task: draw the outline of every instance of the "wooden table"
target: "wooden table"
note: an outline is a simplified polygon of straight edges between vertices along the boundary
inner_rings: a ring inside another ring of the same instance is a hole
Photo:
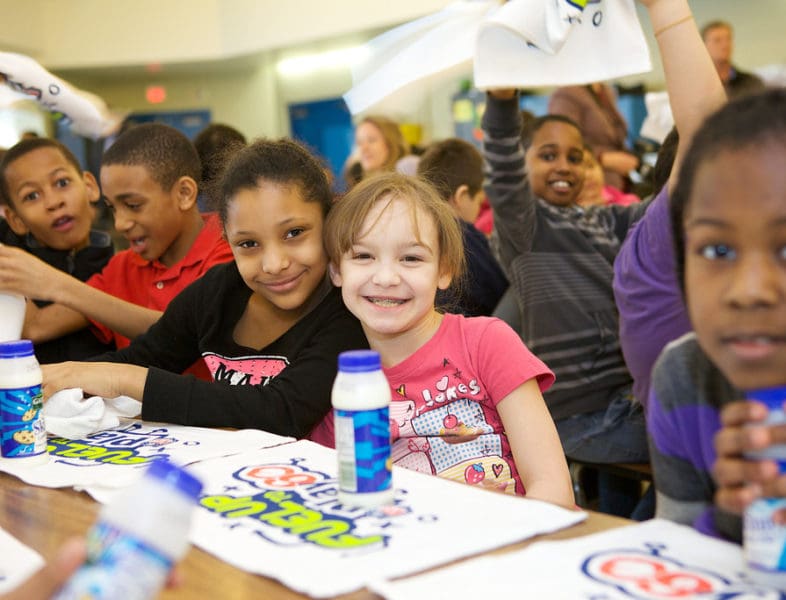
[[[95,520],[100,506],[88,495],[69,488],[55,489],[32,486],[4,473],[0,473],[0,526],[23,543],[33,548],[48,560],[53,557],[64,540],[71,536],[83,536]],[[179,567],[184,584],[175,589],[164,591],[160,596],[161,600],[172,599],[183,600],[212,598],[289,600],[307,598],[271,579],[242,571],[193,546]],[[552,540],[573,538],[629,524],[627,520],[598,513],[590,512],[587,520],[577,525],[555,533],[535,538]],[[340,597],[347,600],[364,600],[378,598],[373,593],[363,590]],[[525,547],[532,540],[500,548],[497,553]]]

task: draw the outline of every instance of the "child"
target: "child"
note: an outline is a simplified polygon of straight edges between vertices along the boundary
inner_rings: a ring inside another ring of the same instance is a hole
[[[648,412],[658,496],[658,514],[740,541],[740,521],[720,508],[740,511],[746,502],[765,492],[783,496],[784,488],[771,485],[778,470],[769,460],[759,464],[742,460],[742,452],[780,439],[768,437],[778,431],[741,429],[748,422],[761,421],[764,411],[760,404],[748,407],[732,402],[741,398],[743,391],[786,385],[786,352],[783,345],[786,328],[786,272],[784,268],[786,237],[786,183],[781,166],[786,158],[786,90],[772,90],[757,96],[746,96],[734,101],[709,118],[695,137],[686,156],[673,195],[671,210],[679,278],[683,285],[688,312],[694,331],[668,346],[655,366]],[[723,409],[726,428],[716,437],[720,461],[716,467],[713,437],[721,427],[718,414]],[[714,470],[720,481],[719,509],[712,504],[716,487],[711,474]]]
[[[425,182],[398,174],[383,174],[362,182],[334,207],[327,221],[325,239],[333,282],[342,288],[342,297],[349,310],[359,318],[371,348],[379,352],[392,392],[391,421],[394,463],[404,467],[505,492],[518,494],[573,507],[573,496],[567,469],[558,438],[540,393],[553,383],[553,373],[524,347],[517,335],[499,319],[441,314],[433,306],[437,289],[446,289],[454,277],[460,275],[464,259],[459,226],[452,211]]]
[[[648,460],[642,408],[630,398],[630,379],[617,341],[617,314],[612,295],[612,262],[627,229],[636,216],[635,207],[593,207],[586,210],[574,204],[584,180],[584,146],[579,128],[565,117],[550,114],[533,121],[526,158],[520,143],[518,103],[513,93],[493,92],[489,96],[483,122],[485,133],[484,150],[489,167],[487,194],[494,211],[500,258],[516,293],[523,325],[520,333],[526,344],[556,372],[557,383],[544,395],[568,456],[595,462],[639,462]]]
[[[448,311],[469,316],[487,316],[491,315],[508,286],[507,279],[492,254],[487,239],[473,224],[478,216],[484,196],[482,188],[483,178],[483,158],[471,143],[455,138],[433,144],[421,157],[418,167],[418,175],[433,186],[441,197],[451,207],[460,224],[467,267],[466,276],[460,281],[456,281],[448,290],[437,292],[437,305]]]
[[[231,254],[214,217],[201,217],[196,202],[200,165],[196,150],[186,137],[173,128],[159,124],[146,124],[131,128],[120,136],[102,157],[101,182],[104,198],[114,213],[115,229],[130,242],[130,249],[116,254],[103,270],[84,283],[52,268],[28,255],[0,248],[0,276],[4,289],[56,303],[27,315],[23,335],[35,341],[45,340],[86,326],[92,321],[99,339],[104,342],[113,341],[118,348],[127,346],[129,341],[147,330],[176,294],[214,265],[231,259]]]
[[[211,427],[259,428],[281,435],[306,436],[325,445],[333,446],[330,392],[337,369],[337,356],[340,351],[368,347],[359,323],[344,307],[339,292],[331,286],[326,274],[327,262],[322,235],[324,217],[332,203],[330,188],[320,163],[294,141],[261,141],[239,151],[230,161],[218,187],[219,213],[235,261],[215,267],[175,297],[158,322],[125,349],[101,358],[113,362],[49,365],[44,372],[44,393],[47,397],[61,388],[80,387],[89,393],[110,397],[123,394],[142,400],[142,419]],[[177,374],[201,356],[205,359],[215,382],[208,382]]]
[[[626,193],[615,187],[605,183],[604,171],[591,148],[585,145],[584,157],[585,173],[584,181],[581,191],[576,200],[578,205],[586,208],[592,206],[619,205],[624,206],[640,202],[640,198],[633,193]]]
[[[19,142],[6,153],[0,165],[0,196],[4,205],[6,220],[0,222],[0,241],[5,245],[21,249],[56,269],[83,281],[101,270],[114,254],[110,235],[90,229],[95,215],[93,204],[99,197],[98,183],[90,172],[83,172],[76,157],[61,143],[48,138],[34,138]],[[64,360],[79,360],[108,350],[109,346],[102,343],[86,328],[48,341],[35,344],[35,353],[40,363],[60,362]],[[38,302],[36,306],[46,306],[49,302]]]
[[[642,205],[581,208],[575,203],[584,179],[584,144],[578,127],[569,119],[558,114],[535,118],[528,136],[526,156],[521,144],[518,99],[513,91],[494,91],[489,94],[483,119],[485,159],[488,167],[486,192],[493,209],[498,256],[516,297],[520,325],[519,334],[528,347],[554,370],[558,382],[543,394],[568,458],[596,463],[647,462],[648,452],[644,414],[640,403],[631,396],[631,379],[620,350],[616,307],[612,293],[612,262],[626,232]],[[639,482],[602,471],[598,476],[598,510],[627,518],[637,509],[641,493]],[[646,518],[654,511],[648,502],[639,509],[638,518]]]

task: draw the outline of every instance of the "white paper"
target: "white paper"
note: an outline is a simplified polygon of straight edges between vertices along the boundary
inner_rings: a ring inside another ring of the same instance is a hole
[[[289,445],[194,464],[189,470],[205,483],[200,509],[196,513],[191,538],[196,545],[239,568],[277,579],[296,591],[322,598],[356,590],[379,578],[401,576],[572,525],[586,518],[585,513],[567,510],[542,502],[501,494],[394,467],[395,505],[376,510],[348,509],[337,503],[337,460],[335,451],[304,440]]]
[[[36,571],[44,565],[44,559],[33,549],[23,544],[0,527],[0,593],[8,592],[15,588]]]
[[[742,550],[740,546],[705,536],[688,527],[662,520],[653,520],[571,540],[536,542],[524,550],[471,560],[443,569],[393,582],[375,582],[371,589],[389,600],[409,600],[413,598],[445,597],[453,600],[487,598],[547,598],[551,600],[602,599],[649,600],[669,598],[762,599],[782,598],[779,593],[749,584],[745,577]]]
[[[614,79],[619,77],[651,71],[648,47],[639,23],[633,0],[589,0],[582,12],[576,8],[577,2],[569,0],[514,0],[507,3],[483,22],[479,28],[474,59],[474,84],[480,89],[583,84]],[[569,24],[560,28],[557,23]]]
[[[165,460],[182,466],[201,460],[218,457],[293,441],[293,439],[257,430],[229,431],[125,420],[119,427],[99,432],[80,440],[50,437],[48,441],[49,456],[47,462],[36,465],[21,459],[0,459],[0,470],[15,476],[30,484],[46,487],[73,487],[90,490],[90,485],[102,488],[117,488],[129,485],[136,481],[153,460]]]

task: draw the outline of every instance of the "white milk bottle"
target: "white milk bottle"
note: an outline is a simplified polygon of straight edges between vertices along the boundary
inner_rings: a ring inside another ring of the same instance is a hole
[[[780,590],[786,590],[786,498],[761,498],[751,503],[745,511],[743,522],[743,542],[746,565],[751,579],[757,583]],[[786,415],[783,406],[786,401],[786,387],[777,387],[751,391],[746,393],[746,399],[759,401],[768,407],[769,411],[766,423],[771,425],[786,423]],[[773,460],[777,463],[781,473],[786,473],[786,445],[775,445],[747,457]]]
[[[141,480],[127,490],[122,490],[114,500],[102,508],[98,521],[88,533],[88,560],[55,596],[55,600],[147,600],[155,597],[163,586],[174,563],[184,555],[189,546],[188,537],[193,509],[202,489],[201,482],[184,470],[166,461],[158,460],[150,465]]]
[[[332,389],[332,403],[334,411],[336,446],[339,464],[339,501],[349,506],[370,507],[392,503],[393,498],[389,412],[391,393],[387,379],[381,369],[380,355],[373,350],[343,352],[339,355],[337,376]]]
[[[0,343],[0,428],[1,434],[0,453],[4,459],[37,462],[44,462],[48,461],[46,432],[42,412],[41,370],[33,351],[33,343],[27,339]]]

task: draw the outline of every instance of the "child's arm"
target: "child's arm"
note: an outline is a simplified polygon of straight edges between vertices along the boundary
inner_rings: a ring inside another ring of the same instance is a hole
[[[43,382],[42,389],[43,396],[46,400],[59,390],[71,388],[80,388],[88,395],[95,395],[107,398],[112,398],[123,395],[142,401],[148,369],[141,366],[108,362],[65,362],[46,365],[42,365]]]
[[[769,460],[749,460],[743,455],[747,452],[760,451],[773,445],[786,443],[786,425],[766,426],[762,424],[768,414],[766,406],[760,403],[751,401],[739,401],[725,405],[721,412],[721,429],[715,434],[714,443],[717,454],[717,460],[713,468],[713,475],[718,487],[715,497],[715,503],[720,508],[734,514],[741,514],[749,503],[760,497],[786,497],[786,475],[780,476],[776,462]]]
[[[680,140],[669,184],[672,190],[683,157],[695,133],[705,118],[721,106],[726,100],[726,94],[700,35],[687,0],[639,0],[647,9],[660,53],[671,107]]]
[[[88,325],[87,319],[92,319],[131,339],[145,332],[161,316],[161,312],[153,310],[128,302],[87,285],[72,276],[49,265],[21,249],[4,246],[0,248],[0,288],[30,297],[56,303],[33,312],[26,321],[26,332],[34,342],[46,341]],[[81,314],[85,320],[81,321],[73,312]]]
[[[487,95],[487,104],[482,120],[484,134],[483,151],[486,173],[485,190],[494,214],[494,227],[499,239],[499,252],[503,269],[507,269],[514,258],[531,249],[535,228],[535,212],[536,200],[532,194],[526,178],[524,150],[521,141],[521,119],[517,92],[513,90],[492,90]]]
[[[537,380],[533,378],[522,384],[496,405],[512,450],[516,466],[526,491],[526,497],[551,502],[569,508],[576,508],[570,477],[562,447],[555,426],[541,394]]]

